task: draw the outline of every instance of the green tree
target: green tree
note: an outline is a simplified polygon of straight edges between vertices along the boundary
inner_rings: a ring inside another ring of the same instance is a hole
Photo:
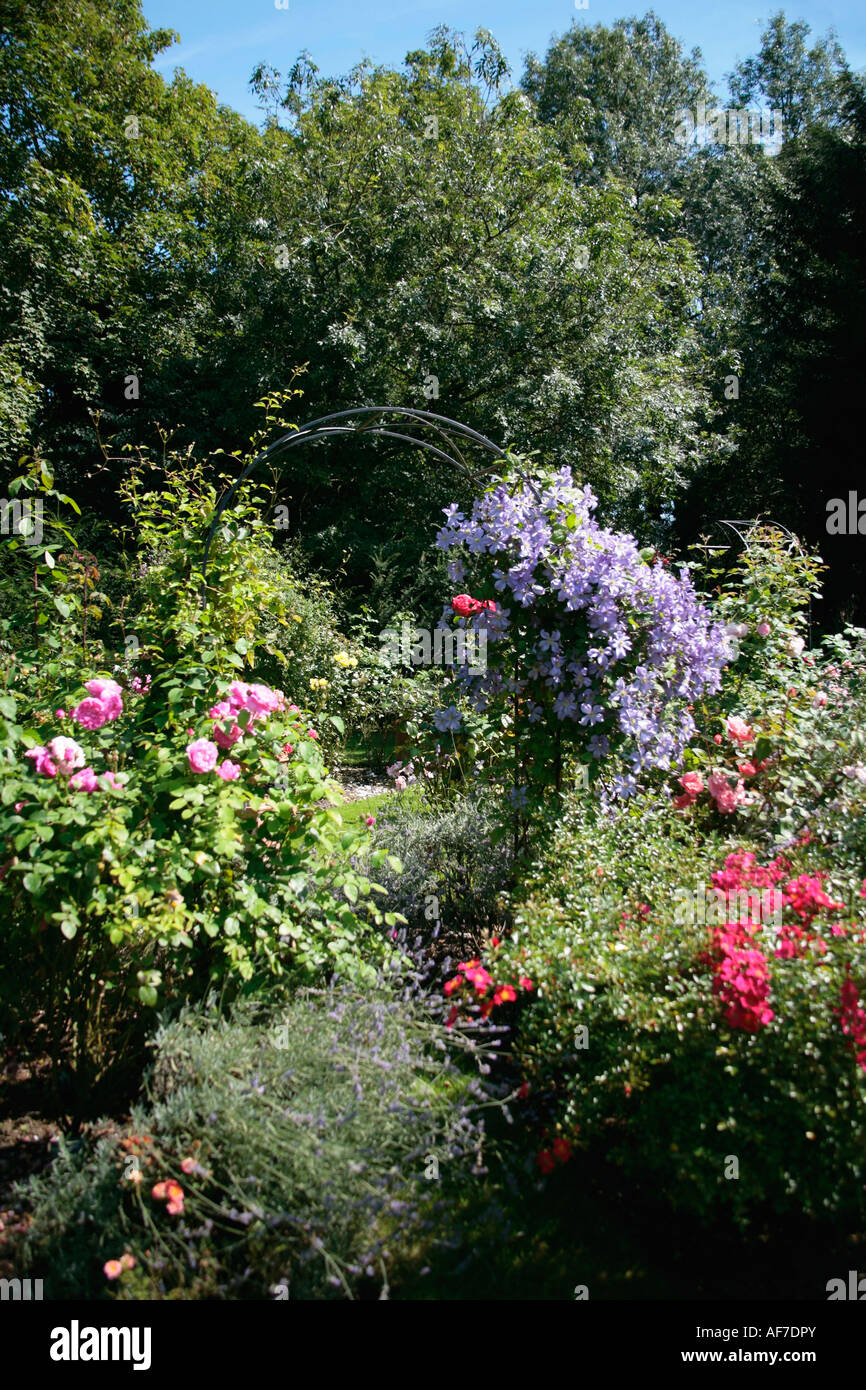
[[[811,27],[803,21],[787,22],[783,11],[772,16],[763,34],[759,54],[738,64],[729,78],[732,97],[740,108],[759,103],[782,113],[784,134],[788,138],[795,137],[813,122],[829,123],[840,118],[840,100],[844,94],[841,79],[848,69],[843,52],[832,30],[810,48],[806,47]]]
[[[618,20],[612,25],[575,25],[551,45],[543,62],[530,54],[522,82],[523,89],[531,96],[541,121],[555,128],[561,150],[573,161],[581,181],[601,182],[611,173],[632,185],[639,194],[664,188],[685,152],[676,139],[684,109],[695,114],[699,105],[712,99],[698,48],[687,54],[652,10],[643,17]]]

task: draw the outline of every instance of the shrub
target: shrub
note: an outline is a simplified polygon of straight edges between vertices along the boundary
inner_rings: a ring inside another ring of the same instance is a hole
[[[497,970],[525,971],[537,988],[521,1011],[514,1052],[541,1113],[570,1146],[598,1145],[631,1179],[655,1183],[678,1211],[690,1209],[705,1220],[725,1210],[744,1224],[761,1209],[863,1217],[866,1016],[858,1002],[866,986],[864,912],[858,884],[816,875],[812,845],[798,842],[772,863],[766,854],[743,858],[712,834],[700,845],[692,830],[647,799],[607,821],[588,808],[568,817],[515,908],[515,930],[496,955]],[[745,918],[726,895],[738,887],[749,905]],[[780,898],[755,907],[774,884]]]
[[[142,570],[136,594],[134,664],[124,667],[88,666],[87,605],[77,614],[69,642],[47,622],[38,627],[39,645],[21,648],[0,701],[0,867],[10,920],[3,942],[5,1004],[27,1021],[38,1006],[53,1054],[72,1062],[85,1092],[101,1068],[123,1052],[128,1029],[140,1030],[142,1009],[170,997],[199,997],[205,981],[247,980],[259,964],[309,980],[339,969],[368,975],[385,950],[375,886],[363,867],[384,863],[384,852],[365,860],[370,841],[364,828],[347,831],[332,803],[340,794],[328,776],[308,713],[255,678],[256,634],[263,606],[279,607],[280,596],[265,574],[270,541],[256,498],[247,493],[219,532],[213,555],[211,602],[199,605],[202,534],[216,497],[197,469],[177,466],[162,477],[162,490],[145,491],[143,466],[131,472],[126,491],[136,508]],[[67,579],[43,560],[36,591],[39,610],[65,622],[66,600],[51,586]],[[12,969],[38,990],[38,1004]]]
[[[450,807],[431,806],[414,796],[411,788],[393,799],[378,815],[373,844],[390,849],[400,861],[400,873],[384,864],[378,876],[388,891],[388,905],[407,919],[409,932],[420,932],[426,940],[433,931],[441,930],[450,947],[460,941],[473,949],[479,945],[483,934],[502,925],[504,909],[498,898],[509,885],[511,861],[507,845],[493,834],[497,823],[493,807],[481,797],[458,797]]]
[[[421,1001],[409,1001],[381,982],[361,993],[345,982],[326,991],[302,991],[284,1005],[239,1004],[227,1020],[191,1010],[158,1032],[147,1104],[134,1108],[128,1127],[98,1126],[76,1147],[64,1143],[48,1170],[29,1182],[24,1194],[32,1212],[22,1252],[27,1271],[45,1279],[47,1297],[243,1298],[352,1296],[365,1289],[384,1297],[394,1260],[411,1261],[415,1241],[429,1246],[446,1230],[452,1193],[467,1175],[484,1130],[474,1111],[485,1098],[473,1067],[485,1055],[429,1018]],[[131,1254],[136,1267],[106,1280],[104,1265]]]

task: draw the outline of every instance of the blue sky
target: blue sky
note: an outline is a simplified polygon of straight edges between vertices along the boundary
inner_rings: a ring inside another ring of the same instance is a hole
[[[441,22],[470,34],[480,26],[491,30],[510,61],[515,79],[520,76],[526,51],[544,52],[552,36],[566,31],[572,23],[609,23],[653,8],[686,49],[700,46],[709,75],[723,98],[727,94],[723,76],[741,59],[755,52],[766,17],[781,7],[790,19],[805,19],[816,36],[833,26],[852,66],[866,69],[866,9],[861,0],[807,0],[789,9],[777,3],[757,4],[752,0],[664,0],[631,4],[613,0],[589,0],[588,10],[576,11],[573,0],[288,0],[288,9],[276,9],[276,0],[143,0],[144,15],[151,26],[176,29],[183,42],[161,56],[156,65],[168,76],[178,64],[194,79],[214,89],[222,101],[257,121],[260,117],[247,86],[254,64],[264,60],[284,72],[302,49],[308,49],[323,74],[342,74],[364,55],[386,64],[398,65],[409,50],[423,46],[430,29]]]

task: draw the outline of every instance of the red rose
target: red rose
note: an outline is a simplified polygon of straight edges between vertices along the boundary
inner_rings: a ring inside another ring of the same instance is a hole
[[[472,616],[486,609],[492,612],[496,612],[496,606],[494,602],[487,600],[479,600],[465,594],[454,596],[451,602],[452,608],[459,616],[466,617]]]

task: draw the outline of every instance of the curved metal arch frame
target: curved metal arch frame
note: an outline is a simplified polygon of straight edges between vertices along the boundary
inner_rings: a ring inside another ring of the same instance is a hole
[[[440,415],[407,407],[362,406],[320,417],[280,437],[254,458],[219,501],[207,536],[202,564],[202,602],[206,603],[207,569],[210,550],[219,521],[244,482],[260,464],[313,439],[365,434],[393,438],[423,449],[453,466],[477,482],[482,476],[469,466],[451,435],[456,435],[466,441],[481,446],[498,458],[505,459],[506,452],[483,434],[460,422]],[[380,417],[401,417],[396,423],[406,421],[405,428],[418,427],[431,430],[448,448],[443,448],[422,437],[397,431]],[[359,417],[373,417],[356,424],[342,423]]]
[[[753,542],[752,533],[761,526],[771,527],[786,537],[789,550],[799,545],[798,538],[786,527],[769,519],[754,518],[750,519],[718,519],[716,524],[731,529],[747,549]]]

